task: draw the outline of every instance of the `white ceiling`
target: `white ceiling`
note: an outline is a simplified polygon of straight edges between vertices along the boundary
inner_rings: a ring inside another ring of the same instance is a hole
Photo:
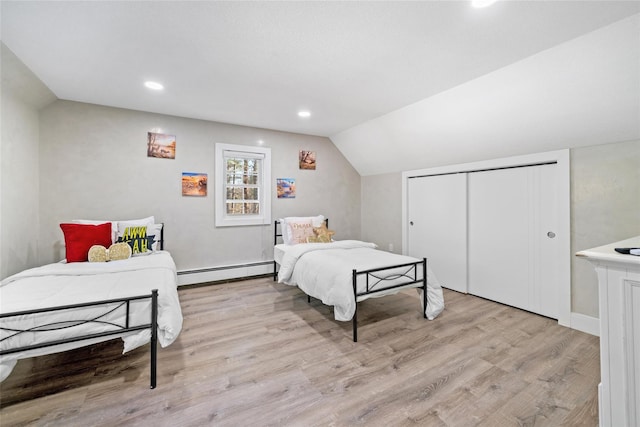
[[[639,12],[640,1],[502,1],[487,9],[472,9],[468,1],[378,2],[181,2],[177,1],[79,2],[16,2],[4,0],[1,5],[1,40],[61,99],[322,136],[346,135],[350,129],[409,105],[421,101]],[[164,83],[165,91],[153,93],[141,85],[150,79]],[[300,120],[295,112],[308,108],[313,116]]]
[[[2,1],[2,41],[61,99],[316,135],[329,136],[448,89],[640,11],[640,2],[582,1],[535,1],[500,2],[487,9],[472,9],[467,1],[383,2],[153,2],[145,1],[107,2],[22,2]],[[152,93],[141,85],[147,79],[161,81],[165,86],[164,93]],[[298,119],[296,112],[304,107],[312,112],[310,119]]]

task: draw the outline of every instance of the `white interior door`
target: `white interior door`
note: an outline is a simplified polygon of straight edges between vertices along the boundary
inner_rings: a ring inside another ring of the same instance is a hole
[[[467,289],[467,216],[466,193],[466,173],[410,178],[408,182],[407,192],[408,208],[407,236],[408,240],[408,255],[419,258],[426,257],[431,268],[443,287],[466,293]]]
[[[468,179],[468,261],[469,293],[558,319],[558,240],[554,236],[556,212],[556,194],[554,182],[555,165],[541,165],[470,173]]]

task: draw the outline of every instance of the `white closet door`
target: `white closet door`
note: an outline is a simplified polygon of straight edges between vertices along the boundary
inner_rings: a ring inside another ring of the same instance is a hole
[[[451,174],[436,176],[410,178],[408,184],[408,228],[407,232],[408,240],[408,255],[419,258],[426,257],[431,268],[443,287],[466,293],[467,289],[467,263],[466,240],[467,229],[466,182],[466,174]]]
[[[549,317],[558,319],[560,309],[559,301],[560,285],[560,265],[559,260],[561,256],[560,245],[560,237],[556,236],[558,232],[558,204],[556,186],[556,175],[558,167],[554,164],[531,167],[533,173],[532,188],[534,205],[537,210],[535,214],[537,219],[533,224],[534,228],[534,238],[536,250],[532,263],[536,267],[533,279],[533,285],[530,289],[530,310]]]
[[[470,173],[468,180],[468,201],[469,217],[468,243],[469,293],[555,318],[558,318],[558,268],[557,264],[558,250],[558,239],[552,238],[555,229],[556,197],[554,182],[555,165],[541,165]]]

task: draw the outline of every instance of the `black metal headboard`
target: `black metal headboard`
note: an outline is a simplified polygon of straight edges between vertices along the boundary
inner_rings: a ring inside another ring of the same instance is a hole
[[[275,220],[274,223],[274,246],[278,244],[278,237],[282,237],[282,232],[281,229],[279,234],[278,232],[279,227],[280,223],[280,220]],[[328,228],[328,218],[325,218],[324,221],[327,228]]]
[[[159,244],[160,250],[164,250],[164,229],[165,225],[164,223],[160,223],[162,226],[160,232],[160,237]]]

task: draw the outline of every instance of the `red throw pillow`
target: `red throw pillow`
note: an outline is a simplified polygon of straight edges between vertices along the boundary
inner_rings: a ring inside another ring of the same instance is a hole
[[[64,234],[66,250],[66,256],[67,262],[83,262],[88,261],[88,252],[92,245],[100,245],[108,247],[112,244],[111,227],[111,222],[98,225],[76,224],[67,223],[59,224]]]

